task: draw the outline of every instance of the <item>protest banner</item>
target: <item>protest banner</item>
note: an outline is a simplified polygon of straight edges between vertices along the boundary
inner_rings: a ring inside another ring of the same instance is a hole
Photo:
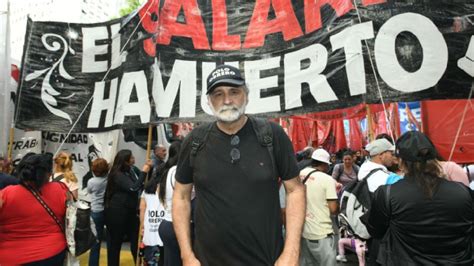
[[[254,1],[192,0],[150,0],[143,8],[131,16],[97,24],[82,24],[51,22],[28,22],[16,119],[16,127],[63,132],[71,129],[75,132],[90,132],[105,131],[115,128],[132,128],[145,127],[150,123],[210,120],[206,94],[206,77],[217,64],[225,63],[240,67],[245,77],[250,92],[247,113],[273,117],[331,110],[366,103],[409,101],[425,99],[468,98],[474,72],[474,5],[468,1],[444,1],[360,0],[355,7],[352,0],[322,1],[258,0]]]

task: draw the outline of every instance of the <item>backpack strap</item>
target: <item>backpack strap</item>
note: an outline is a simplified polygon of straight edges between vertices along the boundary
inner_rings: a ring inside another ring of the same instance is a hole
[[[467,165],[466,167],[466,171],[469,183],[472,183],[470,182],[474,181],[471,176],[470,169],[470,165]]]
[[[365,176],[363,180],[366,180],[375,173],[381,170],[381,171],[385,171],[384,170],[383,168],[376,168],[374,169],[373,169]]]
[[[315,169],[317,170],[310,171],[303,180],[302,183],[305,184],[309,178],[311,174],[315,173],[316,172],[321,170]]]
[[[64,175],[62,174],[58,175],[57,177],[53,178],[52,182],[53,181],[58,182],[62,180],[64,177]]]
[[[202,149],[203,145],[206,141],[209,134],[214,124],[215,123],[208,123],[210,124],[205,124],[193,129],[191,137],[191,145],[190,162],[190,166],[193,167],[194,165],[194,160],[199,150]]]
[[[338,168],[338,175],[336,179],[336,181],[338,181],[339,183],[340,178],[342,175],[344,171],[344,165],[341,163],[340,163],[336,165]]]
[[[269,153],[271,160],[272,166],[275,176],[279,175],[278,174],[278,170],[276,164],[274,152],[273,139],[273,131],[271,125],[269,121],[265,119],[252,116],[248,116],[248,117],[252,124],[252,126],[256,134],[258,140],[261,146],[266,147]]]
[[[386,193],[386,197],[385,199],[386,203],[386,207],[388,214],[389,218],[391,216],[391,212],[390,195],[391,185],[388,185],[387,188]]]

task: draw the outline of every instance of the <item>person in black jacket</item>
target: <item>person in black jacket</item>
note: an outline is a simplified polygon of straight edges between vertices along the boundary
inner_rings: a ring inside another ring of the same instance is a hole
[[[400,166],[405,175],[403,179],[392,185],[382,186],[376,190],[371,209],[368,214],[368,221],[367,228],[372,237],[383,238],[377,255],[377,263],[384,265],[474,265],[471,255],[472,249],[471,242],[474,218],[473,211],[473,201],[469,189],[460,183],[447,180],[442,171],[441,167],[436,160],[436,149],[427,136],[419,132],[408,132],[401,136],[396,145],[396,154],[401,160]]]
[[[128,235],[130,240],[130,248],[135,261],[137,256],[138,232],[139,227],[138,206],[139,194],[143,186],[145,176],[150,171],[151,165],[151,161],[149,161],[143,166],[142,171],[134,171],[134,166],[135,160],[130,150],[120,150],[115,157],[111,170],[108,176],[108,181],[105,196],[105,223],[108,231],[107,240],[107,257],[109,266],[115,266],[120,264],[120,255],[121,245],[125,235]]]

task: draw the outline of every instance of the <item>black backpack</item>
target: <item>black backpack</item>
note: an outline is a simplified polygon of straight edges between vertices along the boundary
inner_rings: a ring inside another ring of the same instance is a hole
[[[261,146],[266,147],[271,159],[272,166],[275,176],[279,175],[277,170],[274,152],[273,139],[273,131],[270,123],[268,120],[251,116],[248,116],[258,140]],[[216,122],[211,122],[213,123],[204,124],[194,128],[191,134],[192,140],[191,144],[190,165],[192,168],[194,165],[194,160],[197,154],[203,147],[207,140],[209,133]]]

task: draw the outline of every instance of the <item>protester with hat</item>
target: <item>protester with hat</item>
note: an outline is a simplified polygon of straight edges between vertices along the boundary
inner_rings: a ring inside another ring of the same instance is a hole
[[[394,155],[395,146],[390,141],[385,138],[380,138],[369,143],[365,148],[368,153],[369,157],[361,166],[358,173],[358,180],[367,179],[367,184],[370,194],[370,198],[372,198],[373,194],[378,187],[382,185],[388,184],[390,173],[387,168],[393,164],[394,160]],[[376,265],[376,255],[378,251],[379,243],[380,239],[373,237],[367,242],[370,251],[369,256],[368,265]]]
[[[383,265],[473,265],[471,240],[472,232],[472,225],[474,221],[473,204],[469,189],[460,183],[447,181],[443,176],[442,169],[436,160],[437,152],[434,146],[428,137],[422,133],[414,131],[406,133],[399,138],[396,144],[396,154],[400,159],[400,165],[405,178],[392,185],[380,187],[375,193],[371,210],[369,211],[367,227],[371,235],[379,238],[383,237],[376,261]]]
[[[368,177],[367,182],[369,191],[373,193],[379,186],[386,184],[390,173],[386,168],[389,167],[393,164],[393,154],[396,147],[386,139],[382,138],[373,141],[368,144],[365,149],[369,154],[370,158],[365,162],[361,165],[358,174],[358,179],[361,180]]]
[[[336,242],[332,224],[331,215],[337,214],[338,208],[336,188],[336,182],[328,173],[330,162],[330,155],[325,149],[318,149],[313,152],[312,157],[311,165],[300,172],[300,177],[306,186],[306,202],[307,206],[305,222],[302,237],[302,241],[300,261],[300,266],[311,265],[323,265],[327,266],[336,265],[336,252],[335,248]]]
[[[272,122],[245,115],[249,91],[238,68],[227,65],[221,65],[212,71],[207,80],[207,93],[208,103],[217,121],[195,128],[186,138],[183,143],[176,174],[176,183],[173,194],[172,218],[184,265],[269,265],[294,266],[298,264],[301,232],[304,219],[305,207],[304,188],[298,178],[299,173],[292,145],[287,135],[280,126]],[[286,236],[284,241],[281,231],[282,225],[278,191],[280,177],[286,192]],[[192,246],[190,229],[191,195],[194,184],[196,195],[196,205],[193,219],[195,226],[195,240]],[[262,140],[271,141],[272,145],[264,145]]]

